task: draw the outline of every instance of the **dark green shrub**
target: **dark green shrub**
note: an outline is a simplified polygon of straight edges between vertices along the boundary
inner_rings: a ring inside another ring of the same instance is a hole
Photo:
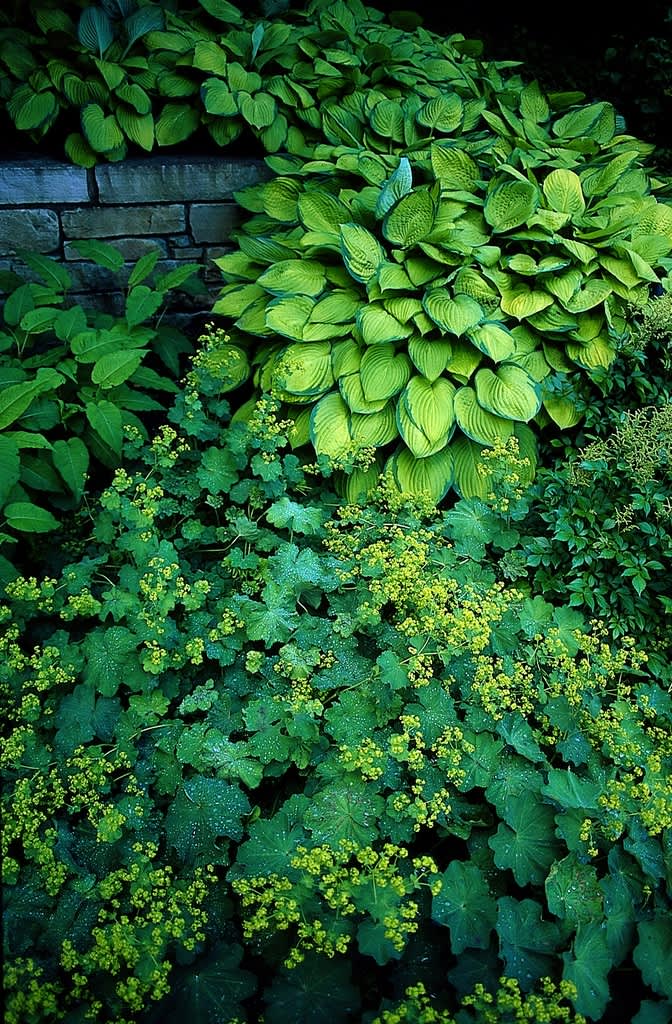
[[[4,329],[0,334],[0,501],[3,549],[26,535],[57,530],[60,514],[75,511],[86,498],[91,473],[96,487],[96,467],[115,468],[121,464],[125,430],[132,429],[147,439],[143,416],[165,412],[165,395],[177,393],[181,359],[192,345],[180,331],[162,323],[160,313],[172,291],[186,286],[200,268],[194,263],[151,277],[160,254],[158,250],[147,253],[131,269],[126,288],[124,317],[88,311],[67,299],[72,280],[65,266],[47,257],[26,253],[21,256],[37,280],[27,281],[8,273],[4,285],[9,292],[2,307]],[[121,252],[106,243],[80,242],[81,254],[117,271],[124,264]],[[1,556],[0,576],[9,571],[6,559]]]

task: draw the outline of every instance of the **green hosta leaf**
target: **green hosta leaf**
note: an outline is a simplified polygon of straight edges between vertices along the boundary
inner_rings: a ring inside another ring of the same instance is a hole
[[[615,112],[611,104],[604,102],[597,102],[568,113],[554,122],[552,129],[556,136],[567,139],[588,138],[602,144],[609,142],[615,133]]]
[[[490,187],[483,211],[487,223],[498,233],[509,231],[521,225],[531,217],[538,205],[539,198],[537,189],[530,182],[506,179]]]
[[[533,81],[528,84],[521,90],[520,97],[520,112],[523,119],[532,121],[538,124],[544,122],[548,119],[550,111],[548,102],[537,81]]]
[[[612,286],[606,281],[598,279],[590,278],[583,287],[576,291],[570,300],[565,303],[567,310],[572,313],[579,313],[600,306],[612,293]]]
[[[538,386],[524,370],[512,364],[503,364],[494,372],[487,368],[479,370],[475,377],[475,385],[478,402],[486,410],[498,416],[527,423],[537,414],[541,405],[541,400]]]
[[[332,365],[334,378],[337,379],[345,375],[355,374],[359,372],[362,359],[362,353],[361,346],[351,337],[346,339],[337,341],[332,344]]]
[[[382,218],[393,207],[396,202],[410,193],[412,186],[412,174],[410,162],[407,157],[401,157],[399,165],[385,183],[377,201],[375,211],[377,217]],[[397,104],[391,104],[394,108],[398,110]]]
[[[248,123],[258,130],[272,125],[277,115],[277,109],[275,99],[268,93],[260,92],[253,96],[248,95],[244,93],[239,96],[241,114]]]
[[[552,304],[553,299],[547,292],[533,289],[522,283],[511,289],[502,293],[501,302],[501,307],[503,311],[519,320],[530,317],[542,311]]]
[[[249,800],[239,788],[221,779],[204,777],[198,775],[184,781],[166,814],[165,825],[167,840],[184,862],[192,864],[222,863],[222,851],[217,840],[224,836],[238,841],[243,835],[242,819],[251,810]]]
[[[449,191],[461,191],[472,193],[476,190],[480,177],[478,166],[470,156],[463,149],[450,147],[441,143],[436,143],[431,146],[431,164],[436,179],[440,181],[443,189]]]
[[[110,401],[102,400],[97,402],[86,403],[85,408],[86,417],[93,431],[100,439],[116,456],[120,457],[123,443],[123,432],[121,410]]]
[[[158,146],[168,146],[175,145],[190,137],[199,125],[200,118],[198,109],[190,104],[168,103],[164,104],[158,119],[155,124],[155,137]]]
[[[199,0],[201,7],[209,14],[216,19],[228,25],[240,25],[242,21],[242,17],[240,9],[226,0]]]
[[[225,287],[212,307],[212,311],[220,315],[235,317],[239,317],[254,303],[265,296],[265,290],[257,284],[233,284]]]
[[[0,437],[0,510],[14,486],[19,480],[21,474],[19,448],[16,442],[6,437]]]
[[[298,212],[301,221],[309,230],[331,234],[338,236],[341,226],[351,220],[351,212],[345,204],[331,194],[316,189],[301,194],[298,199]]]
[[[551,419],[556,425],[562,429],[568,429],[578,424],[583,417],[584,413],[579,412],[574,402],[569,398],[551,396],[543,400],[543,406]]]
[[[352,413],[350,420],[351,433],[354,440],[358,445],[380,447],[389,443],[398,437],[395,410],[393,403],[388,402],[381,411],[366,414]],[[376,467],[376,477],[378,472]]]
[[[238,116],[238,103],[235,96],[229,89],[226,83],[220,78],[212,77],[205,80],[202,85],[200,92],[204,107],[207,112],[216,116],[233,117]]]
[[[385,468],[385,473],[394,483],[401,492],[417,495],[427,494],[436,504],[444,498],[453,481],[453,461],[451,448],[447,448],[426,458],[415,458],[407,448],[403,449],[391,457]]]
[[[135,143],[149,153],[153,148],[155,139],[154,128],[154,120],[151,113],[141,114],[134,111],[130,111],[119,105],[115,110],[115,116],[121,130],[129,140]]]
[[[54,442],[52,458],[56,469],[77,501],[81,499],[85,485],[89,463],[89,453],[84,443],[78,437],[71,437],[67,441],[59,440]]]
[[[82,130],[87,141],[93,150],[98,153],[109,153],[120,148],[124,143],[124,136],[115,117],[111,115],[105,115],[101,107],[95,103],[89,103],[82,108],[81,115]]]
[[[608,368],[614,359],[617,352],[607,336],[598,336],[587,343],[579,344],[567,343],[566,352],[570,359],[580,366],[590,369],[597,367]]]
[[[483,408],[478,402],[475,390],[470,387],[462,387],[456,393],[454,403],[457,424],[466,436],[481,445],[492,446],[499,439],[505,439],[513,434],[513,424],[510,419],[497,416]]]
[[[50,512],[29,502],[11,502],[1,511],[8,527],[22,532],[35,533],[49,532],[58,528],[61,524]]]
[[[151,99],[145,90],[140,86],[136,84],[126,83],[122,83],[115,90],[116,96],[135,111],[139,115],[146,115],[151,113],[152,107]]]
[[[114,29],[111,21],[106,12],[101,7],[91,6],[84,9],[80,17],[78,25],[78,37],[83,46],[90,51],[98,54],[101,58],[114,39]]]
[[[102,356],[93,366],[91,377],[92,381],[104,389],[115,387],[128,379],[136,371],[146,354],[145,350],[129,350],[121,352],[115,352]]]
[[[356,317],[356,322],[363,341],[366,345],[372,346],[405,339],[411,333],[412,329],[410,325],[402,323],[378,304],[372,303],[365,306],[360,307]]]
[[[410,378],[412,369],[408,356],[404,353],[396,354],[393,345],[377,345],[366,350],[361,357],[360,369],[361,385],[367,401],[373,402],[387,399],[397,394],[403,388]]]
[[[569,302],[578,290],[585,279],[584,275],[577,268],[572,268],[563,272],[544,279],[543,284],[545,288],[565,305]]]
[[[642,921],[638,924],[639,941],[634,951],[633,957],[642,974],[643,979],[655,992],[672,1000],[672,932],[670,928],[669,914],[661,911],[652,920]]]
[[[484,312],[481,306],[468,295],[459,294],[452,297],[446,289],[434,289],[425,293],[423,300],[423,308],[432,321],[444,331],[455,335],[459,337],[480,323],[484,316]]]
[[[403,111],[399,103],[392,100],[383,99],[375,105],[369,117],[371,126],[375,132],[387,139],[403,143],[404,116]]]
[[[450,448],[453,456],[454,466],[454,486],[461,498],[484,498],[490,489],[486,477],[479,472],[478,466],[486,466],[481,454],[484,445],[480,442],[475,442],[466,437],[458,437],[452,441]]]
[[[294,259],[280,261],[268,269],[257,279],[257,283],[274,295],[306,295],[316,297],[324,290],[326,283],[326,277],[321,264],[317,261]]]
[[[408,344],[408,353],[415,366],[424,377],[431,381],[436,380],[445,370],[452,356],[452,346],[450,342],[439,339],[432,340],[419,338],[412,338]]]
[[[362,301],[360,297],[356,292],[343,289],[336,289],[331,291],[316,303],[310,315],[310,322],[322,324],[352,324]]]
[[[383,233],[385,237],[392,245],[407,248],[416,244],[430,234],[433,226],[436,214],[436,205],[433,195],[427,188],[410,192],[397,201],[387,214],[383,223]]]
[[[303,340],[303,330],[310,317],[315,303],[309,297],[299,296],[280,297],[270,302],[266,308],[265,315],[265,323],[268,328],[280,335],[298,341]]]
[[[414,376],[401,393],[397,407],[397,423],[399,432],[414,456],[422,458],[432,455],[446,446],[455,426],[454,398],[456,390],[453,384],[444,378],[431,382],[420,376]]]
[[[602,920],[582,921],[579,925],[574,939],[572,953],[563,953],[564,964],[563,979],[573,983],[577,989],[577,996],[574,1001],[577,1011],[595,1020],[601,1020],[610,997],[610,992],[607,976],[613,965]]]
[[[545,884],[545,888],[549,909],[557,918],[567,920],[569,924],[575,925],[583,921],[598,921],[602,918],[603,896],[598,882],[597,873],[594,867],[580,862],[574,852],[569,855],[551,865]]]
[[[495,362],[501,362],[513,354],[515,347],[515,340],[510,331],[499,323],[486,321],[479,326],[470,329],[467,333],[468,340],[481,351]]]
[[[487,841],[494,852],[495,863],[499,869],[511,869],[518,885],[524,886],[529,883],[542,884],[547,876],[549,867],[557,857],[558,844],[554,830],[554,813],[552,809],[538,800],[533,794],[528,793],[517,797],[511,797],[507,802],[504,816],[505,822],[499,824],[496,834]]]
[[[27,84],[23,84],[16,89],[7,102],[7,109],[18,131],[38,132],[51,122],[59,109],[56,97],[52,91],[35,91]]]
[[[296,396],[315,396],[323,394],[331,388],[334,383],[334,378],[332,370],[331,347],[328,342],[320,342],[289,345],[282,353],[275,365],[272,376],[273,387]]]
[[[347,375],[342,375],[339,379],[339,389],[348,407],[352,413],[370,414],[382,410],[385,405],[385,401],[370,402],[366,399],[362,387],[359,372]]]
[[[469,947],[484,949],[489,945],[491,931],[495,926],[497,918],[497,905],[490,893],[489,886],[478,866],[471,862],[452,860],[441,876],[442,886],[440,892],[433,897],[431,916],[434,921],[450,928],[451,950],[457,956]]]
[[[427,101],[421,109],[416,113],[416,119],[419,124],[446,133],[454,131],[460,124],[463,116],[463,102],[455,91],[447,94],[440,94]]]
[[[567,213],[574,217],[579,216],[585,211],[585,200],[582,190],[580,177],[574,172],[561,167],[550,172],[545,179],[543,185],[543,192],[546,199],[552,209],[558,212]]]
[[[497,931],[499,936],[500,954],[505,964],[505,975],[517,978],[524,990],[528,990],[537,979],[552,972],[552,955],[561,942],[561,931],[559,925],[543,920],[541,905],[534,900],[526,899],[519,901],[512,897],[504,896],[498,900],[498,912]]]
[[[340,394],[332,393],[319,400],[315,406],[311,415],[310,428],[311,441],[318,455],[323,454],[336,458],[342,457],[352,448],[352,442],[349,409]]]
[[[270,217],[283,223],[296,223],[298,213],[297,203],[301,192],[300,182],[294,178],[279,176],[270,181],[264,186],[262,194],[263,210]]]
[[[340,228],[341,246],[341,251],[347,270],[354,279],[363,283],[368,283],[374,276],[386,258],[385,250],[375,237],[363,226],[353,222],[342,224]]]

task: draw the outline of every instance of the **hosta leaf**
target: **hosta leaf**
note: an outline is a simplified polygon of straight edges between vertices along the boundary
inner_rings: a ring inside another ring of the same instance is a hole
[[[492,446],[499,439],[505,439],[513,434],[513,424],[511,420],[497,416],[483,408],[478,402],[475,390],[470,387],[462,387],[456,393],[454,402],[457,424],[465,435],[482,446]]]
[[[327,342],[290,345],[285,349],[275,365],[272,376],[273,387],[298,396],[313,396],[323,394],[334,384],[331,359],[331,345]]]
[[[60,525],[59,521],[48,511],[32,503],[23,501],[21,502],[12,502],[4,507],[2,514],[7,526],[18,531],[30,533],[44,533],[57,529]]]
[[[508,358],[515,351],[515,341],[510,331],[499,323],[486,321],[479,326],[474,327],[467,332],[467,338],[472,344],[495,362],[500,362]]]
[[[431,162],[435,177],[441,184],[443,189],[449,191],[462,191],[470,193],[475,192],[480,176],[478,166],[470,156],[461,148],[454,148],[440,143],[436,143],[431,146]]]
[[[359,372],[362,359],[362,348],[353,338],[349,337],[348,338],[332,343],[332,365],[334,376],[337,379],[343,375],[347,375]]]
[[[440,94],[427,101],[421,109],[416,113],[416,119],[419,124],[443,132],[452,132],[459,126],[462,119],[463,109],[462,101],[456,91],[445,94]]]
[[[538,191],[532,183],[524,181],[506,179],[490,187],[483,211],[486,221],[496,233],[506,232],[526,222],[532,215],[536,209],[539,201]]]
[[[529,120],[536,123],[541,123],[548,119],[550,110],[548,102],[537,81],[532,81],[521,90],[520,97],[520,113],[524,120]]]
[[[133,110],[129,110],[119,105],[114,112],[120,128],[129,140],[135,143],[148,152],[153,149],[155,139],[154,132],[154,121],[152,113],[140,114]]]
[[[474,371],[482,361],[484,355],[469,342],[460,340],[451,343],[452,353],[446,368],[446,372],[460,383],[465,384],[469,381]]]
[[[407,248],[412,246],[428,236],[432,229],[436,213],[436,203],[430,191],[425,188],[421,188],[402,196],[388,212],[383,223],[383,233],[385,237],[392,245]]]
[[[383,99],[375,105],[369,116],[370,124],[374,131],[385,138],[398,142],[403,142],[404,114],[399,103],[392,100]]]
[[[120,352],[113,352],[103,356],[94,364],[91,376],[92,381],[104,389],[115,387],[128,379],[138,368],[146,353],[144,350],[131,350]]]
[[[377,201],[375,211],[377,217],[382,218],[394,205],[397,201],[411,192],[412,184],[412,174],[410,162],[407,157],[401,157],[398,166],[390,177],[386,181]],[[398,110],[396,103],[391,105]]]
[[[385,400],[367,401],[363,390],[359,372],[347,375],[340,375],[338,383],[341,394],[346,402],[351,413],[370,414],[382,410],[386,404]]]
[[[488,411],[505,418],[526,422],[533,418],[539,410],[541,403],[539,388],[524,370],[513,364],[504,364],[495,371],[485,368],[478,371],[475,377],[475,387],[479,404]]]
[[[270,302],[265,311],[265,325],[279,335],[299,341],[303,339],[303,329],[310,316],[314,306],[313,301],[308,297],[298,296],[280,297]]]
[[[204,107],[207,112],[214,115],[228,117],[235,117],[238,113],[238,104],[234,95],[229,89],[227,84],[220,78],[212,77],[206,79],[201,86],[201,96]]]
[[[275,99],[268,93],[260,92],[253,96],[241,94],[239,98],[241,114],[248,123],[258,130],[272,125],[277,115],[277,109]]]
[[[352,222],[342,224],[340,228],[341,246],[341,251],[347,270],[354,279],[363,283],[367,283],[373,278],[381,264],[387,258],[382,246],[375,237],[363,225]]]
[[[525,794],[517,797],[511,797],[507,802],[503,822],[499,824],[497,831],[487,842],[492,849],[496,866],[501,869],[511,869],[518,885],[523,886],[530,883],[541,884],[545,881],[549,868],[556,858],[558,845],[554,830],[554,810],[542,803],[531,794]]]
[[[458,955],[470,947],[484,949],[488,947],[491,933],[497,921],[497,906],[481,870],[476,864],[455,859],[451,861],[441,877],[442,884],[440,892],[432,898],[431,920],[450,929],[452,953]]]
[[[552,304],[554,298],[544,291],[531,289],[526,285],[521,283],[515,287],[502,293],[501,302],[501,309],[509,315],[521,320],[540,312]]]
[[[612,287],[608,282],[601,279],[589,278],[585,285],[574,293],[571,299],[564,303],[568,311],[572,313],[579,313],[600,306],[609,296],[612,292]]]
[[[397,394],[406,384],[410,378],[412,369],[408,356],[404,353],[395,354],[394,346],[381,344],[367,349],[361,357],[360,370],[361,383],[364,394],[367,400],[373,402],[387,399]]]
[[[166,103],[162,109],[158,119],[155,124],[155,136],[157,145],[162,146],[175,145],[190,137],[197,128],[200,120],[198,108],[188,104]]]
[[[212,308],[213,312],[223,316],[238,317],[253,303],[265,295],[265,290],[257,284],[234,284],[224,288]]]
[[[430,443],[437,443],[451,433],[455,422],[454,401],[456,387],[444,377],[432,382],[418,374],[410,379],[399,397],[399,406],[404,408],[414,426],[423,433]]]
[[[379,305],[372,303],[365,306],[361,306],[356,317],[356,322],[364,343],[369,346],[383,344],[406,338],[412,331],[412,326],[402,323],[395,317]]]
[[[78,37],[83,46],[87,49],[101,57],[111,44],[114,37],[114,29],[111,21],[106,12],[101,7],[91,6],[84,9],[80,17],[78,25]]]
[[[550,275],[543,280],[543,284],[545,288],[565,305],[567,304],[578,290],[585,279],[584,275],[577,268],[572,268],[555,275]]]
[[[105,115],[102,108],[97,103],[89,103],[82,108],[81,115],[82,130],[86,140],[94,151],[98,153],[108,153],[121,147],[124,142],[124,136],[115,117],[111,115]]]
[[[557,168],[549,173],[543,183],[543,193],[551,208],[556,211],[570,214],[573,217],[581,215],[585,209],[585,199],[583,195],[580,178],[575,172],[562,168]]]
[[[458,294],[453,297],[444,289],[434,289],[426,292],[423,299],[423,307],[428,316],[444,331],[455,335],[459,337],[477,325],[484,318],[484,311],[477,301],[466,295]]]
[[[385,445],[396,439],[398,434],[394,404],[388,401],[382,410],[368,414],[352,413],[350,422],[352,435],[357,444],[377,447]]]
[[[338,234],[342,225],[351,220],[351,213],[347,206],[333,195],[316,189],[301,194],[298,199],[298,211],[300,219],[305,227],[313,231]]]
[[[566,347],[566,354],[575,363],[587,369],[593,369],[597,367],[608,368],[616,357],[616,349],[608,337],[602,335],[591,339],[587,344],[580,344],[568,343]]]
[[[450,342],[439,339],[411,338],[408,344],[408,353],[415,366],[424,377],[431,381],[436,380],[445,370],[452,355],[452,346]]]
[[[392,456],[385,467],[385,473],[394,483],[401,492],[417,495],[428,494],[437,504],[445,496],[453,481],[453,460],[450,448],[446,448],[435,454],[425,458],[416,458],[405,446],[401,451]]]
[[[588,138],[602,144],[609,142],[615,133],[615,112],[611,104],[604,102],[597,102],[568,113],[554,122],[552,129],[556,136],[567,139]]]
[[[543,407],[546,411],[553,422],[562,429],[568,429],[578,424],[583,417],[584,413],[578,411],[576,406],[570,398],[551,396],[543,400]]]
[[[326,278],[321,264],[317,261],[294,259],[280,261],[272,266],[257,279],[257,283],[274,295],[304,295],[316,297],[322,292],[326,284]]]
[[[320,399],[316,404],[311,414],[310,427],[310,437],[316,452],[337,458],[346,454],[352,448],[352,438],[349,409],[340,394],[332,393]]]
[[[339,325],[353,323],[357,312],[361,305],[362,299],[356,292],[343,289],[335,289],[330,291],[321,299],[314,306],[310,316],[310,323],[330,324]]]

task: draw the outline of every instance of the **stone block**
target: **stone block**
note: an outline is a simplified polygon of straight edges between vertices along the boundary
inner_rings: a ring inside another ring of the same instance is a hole
[[[60,230],[57,212],[47,209],[0,209],[0,254],[5,255],[13,253],[22,248],[39,253],[49,253],[60,248]]]
[[[104,204],[151,202],[182,202],[190,200],[220,200],[232,197],[234,191],[269,177],[271,172],[262,160],[206,156],[161,156],[145,159],[125,160],[118,163],[102,164],[94,168],[100,201]]]
[[[163,257],[168,256],[168,248],[164,238],[140,238],[115,238],[113,245],[122,253],[126,261],[135,261],[147,253],[158,249]],[[65,241],[64,246],[65,260],[81,260],[81,256],[72,243]]]
[[[85,208],[63,211],[61,216],[64,233],[67,239],[104,238],[112,238],[128,236],[169,234],[184,231],[186,227],[186,215],[184,205],[164,205],[110,206],[102,208]]]
[[[32,159],[14,160],[0,163],[0,206],[16,206],[36,204],[76,204],[90,201],[86,170],[58,160],[31,158]]]
[[[203,249],[199,247],[177,247],[171,251],[171,256],[175,259],[183,261],[202,261]]]
[[[223,244],[230,238],[232,231],[242,223],[244,216],[243,211],[234,203],[200,204],[193,203],[189,211],[189,222],[192,236],[195,243],[216,243]]]

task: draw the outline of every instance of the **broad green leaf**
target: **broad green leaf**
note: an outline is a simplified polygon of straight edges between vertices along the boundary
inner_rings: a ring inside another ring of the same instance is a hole
[[[388,343],[406,338],[412,332],[412,326],[401,322],[381,306],[375,303],[371,303],[360,307],[356,316],[356,322],[364,344],[368,346],[373,346]]]
[[[352,324],[362,301],[360,297],[356,292],[343,289],[336,289],[330,291],[316,303],[311,312],[309,322],[319,324],[333,324],[337,325]]]
[[[494,860],[498,868],[511,870],[518,885],[541,884],[545,881],[549,868],[556,858],[558,845],[554,830],[554,812],[550,807],[542,803],[530,793],[508,799],[505,810],[504,821],[500,823],[495,834],[487,841],[494,853]]]
[[[44,282],[56,292],[64,292],[72,287],[72,278],[65,266],[61,265],[54,258],[23,250],[18,250],[17,253],[25,264],[35,271]]]
[[[216,840],[226,836],[237,841],[243,834],[242,818],[251,810],[249,800],[239,788],[221,779],[197,775],[184,781],[168,810],[165,821],[166,839],[185,863],[193,864],[222,863],[222,850]]]
[[[349,409],[340,394],[332,393],[320,399],[316,404],[311,414],[310,429],[311,440],[318,455],[323,454],[336,458],[342,457],[352,448],[352,442]]]
[[[642,974],[643,980],[658,994],[672,1000],[672,932],[670,928],[669,913],[663,911],[658,913],[650,920],[640,921],[638,925],[639,942],[634,950],[633,957]]]
[[[114,38],[114,28],[108,15],[101,7],[91,6],[83,10],[79,20],[77,32],[79,40],[85,48],[101,57],[111,44]]]
[[[319,342],[289,345],[282,353],[275,365],[272,376],[273,387],[296,396],[315,396],[323,394],[331,388],[334,383],[331,356],[331,345],[327,342]]]
[[[453,482],[453,461],[451,448],[446,448],[433,455],[423,458],[415,458],[410,450],[405,447],[390,458],[385,468],[385,474],[397,487],[401,492],[417,495],[427,494],[436,504],[443,499]]]
[[[453,432],[455,423],[454,398],[456,390],[453,384],[443,377],[431,382],[420,375],[411,378],[400,395],[397,407],[397,424],[399,432],[414,456],[422,458],[432,455],[444,448]]]
[[[9,503],[1,512],[7,526],[18,531],[30,533],[40,533],[49,532],[58,528],[61,523],[48,511],[30,502],[21,501]]]
[[[231,451],[213,445],[208,447],[204,453],[196,473],[196,477],[200,486],[213,495],[227,494],[231,488],[238,480],[238,474],[235,457]]]
[[[615,112],[611,104],[604,102],[600,102],[581,107],[577,110],[569,112],[554,122],[552,130],[556,136],[567,139],[588,138],[602,144],[609,142],[615,133]]]
[[[441,876],[442,887],[439,893],[432,898],[431,918],[437,923],[450,929],[452,954],[460,955],[468,947],[486,949],[489,944],[491,931],[495,926],[497,918],[497,905],[479,867],[475,863],[453,859]]]
[[[376,823],[380,820],[384,806],[383,798],[372,792],[369,787],[353,782],[345,781],[332,784],[313,796],[304,816],[304,824],[311,834],[315,845],[325,843],[335,849],[342,839],[353,840],[359,846],[367,845],[377,838],[378,832]]]
[[[78,502],[82,497],[89,464],[89,453],[84,443],[78,437],[72,437],[67,440],[59,440],[54,442],[52,455],[54,466]]]
[[[606,369],[610,366],[616,355],[616,350],[607,336],[598,336],[583,344],[568,343],[566,347],[566,353],[573,362],[588,369],[599,367]]]
[[[226,285],[212,308],[213,312],[224,316],[239,317],[257,300],[265,296],[265,290],[258,284],[236,284]]]
[[[121,147],[124,142],[124,136],[115,117],[111,115],[106,116],[102,108],[97,103],[89,103],[82,108],[81,115],[81,122],[83,134],[93,150],[98,153],[109,153]]]
[[[481,306],[468,295],[459,294],[452,297],[446,289],[434,289],[426,292],[423,299],[423,307],[428,316],[444,331],[460,337],[481,322],[484,316],[484,312]]]
[[[498,416],[527,423],[537,414],[541,405],[539,389],[533,380],[524,370],[513,364],[504,363],[494,372],[487,368],[477,371],[475,378],[475,386],[478,403],[486,410]]]
[[[461,387],[456,393],[454,403],[457,424],[465,435],[482,446],[492,446],[498,439],[505,439],[513,434],[513,424],[510,419],[495,415],[482,407],[478,402],[476,393],[472,387]]]
[[[474,442],[467,436],[455,438],[451,443],[450,450],[453,456],[454,468],[454,486],[461,498],[485,498],[490,488],[485,475],[479,471],[479,466],[487,466],[481,455],[484,446],[482,442]]]
[[[239,95],[240,110],[244,119],[257,130],[271,126],[277,116],[277,108],[275,100],[269,93],[259,92],[253,96],[243,93]]]
[[[462,191],[470,193],[475,191],[479,181],[480,175],[478,167],[472,158],[462,148],[449,146],[444,143],[434,143],[431,147],[431,162],[435,177],[441,184],[443,189],[449,191]]]
[[[410,378],[412,369],[408,356],[403,352],[396,354],[394,346],[381,344],[368,348],[362,355],[359,369],[362,388],[366,399],[371,402],[388,399],[402,390]]]
[[[298,213],[297,203],[301,192],[301,185],[297,179],[284,176],[278,176],[267,183],[263,188],[262,199],[264,212],[274,219],[283,223],[293,223],[297,221]]]
[[[557,168],[548,174],[542,185],[544,195],[551,208],[556,211],[569,214],[573,217],[581,215],[585,209],[585,200],[582,190],[580,177],[574,172],[563,168]]]
[[[351,413],[368,414],[381,411],[386,404],[384,400],[379,400],[372,402],[367,400],[363,390],[359,372],[340,376],[338,383],[340,392],[346,403]]]
[[[131,350],[110,353],[103,356],[94,364],[91,375],[92,382],[104,389],[115,387],[127,380],[136,371],[146,354],[144,350]]]
[[[389,401],[381,411],[365,414],[353,412],[350,419],[350,427],[353,439],[359,445],[379,447],[387,444],[396,439],[398,435],[394,405]],[[376,477],[379,471],[375,469]]]
[[[523,119],[538,123],[545,122],[549,116],[549,104],[537,81],[532,81],[525,86],[521,91],[520,96],[520,112]]]
[[[149,319],[159,308],[164,300],[163,292],[152,289],[145,285],[137,285],[130,289],[126,299],[125,310],[125,316],[129,327],[133,327]]]
[[[518,900],[509,896],[503,896],[498,901],[498,911],[497,932],[499,937],[500,955],[504,961],[506,976],[517,978],[524,990],[529,990],[536,980],[552,973],[553,955],[561,941],[562,935],[559,925],[543,920],[542,907],[537,901],[530,899]]]
[[[61,313],[58,308],[47,306],[41,306],[25,313],[20,322],[20,328],[28,333],[37,334],[53,331],[55,322]]]
[[[303,330],[309,319],[315,304],[308,296],[292,296],[290,297],[280,297],[273,300],[266,306],[264,320],[267,327],[279,335],[298,341],[303,340]],[[240,320],[236,324],[242,328],[242,324]]]
[[[124,263],[123,254],[113,245],[105,242],[88,240],[74,240],[69,244],[78,251],[81,259],[90,260],[101,266],[113,271],[119,271]]]
[[[14,486],[19,480],[21,474],[19,448],[15,440],[5,437],[0,437],[0,510]]]
[[[192,1024],[223,1024],[239,1011],[241,1001],[256,993],[257,985],[255,976],[239,966],[243,951],[238,944],[218,943],[206,959],[199,957],[197,969],[187,968],[175,968],[171,973],[171,1014],[177,1019],[188,1021]]]
[[[117,456],[121,455],[123,440],[122,418],[120,409],[112,402],[105,400],[94,402],[85,403],[85,410],[86,416],[93,431],[108,448]]]
[[[576,986],[577,996],[574,1003],[578,1012],[586,1015],[593,1020],[601,1020],[610,998],[610,990],[607,976],[613,965],[602,920],[580,921],[574,941],[571,953],[563,953],[564,966],[563,979],[571,982]]]
[[[569,855],[551,865],[545,884],[545,888],[549,910],[561,920],[567,920],[569,924],[575,925],[583,921],[598,921],[602,918],[603,904],[603,895],[598,882],[597,873],[593,866],[579,861],[575,853]]]
[[[486,321],[480,325],[470,329],[467,333],[467,338],[472,344],[495,362],[501,362],[509,358],[515,350],[515,341],[510,331],[502,325],[493,321]]]
[[[158,146],[169,146],[178,144],[191,136],[198,126],[200,118],[198,109],[190,104],[169,102],[164,105],[158,118],[155,123],[155,138]]]
[[[382,262],[387,258],[382,246],[375,237],[363,226],[353,222],[342,224],[340,229],[341,245],[341,251],[347,270],[354,279],[363,283],[367,283],[373,278]]]
[[[0,396],[0,431],[8,426],[23,415],[35,398],[44,393],[58,388],[64,382],[64,377],[54,369],[43,368],[38,371],[34,380],[24,383],[15,384],[3,387]]]
[[[322,955],[308,953],[305,959],[297,966],[277,973],[271,986],[266,990],[263,1017],[266,1024],[334,1024],[359,1016],[359,994],[351,979],[351,969],[348,957],[329,959]]]
[[[326,283],[326,278],[321,264],[317,261],[296,259],[280,261],[266,271],[257,279],[256,283],[275,295],[304,295],[316,297],[324,290]]]
[[[428,236],[432,229],[436,213],[436,203],[431,193],[426,187],[410,192],[399,199],[387,214],[383,222],[383,233],[385,237],[392,245],[404,248],[409,248]]]
[[[221,78],[213,77],[207,79],[202,83],[200,92],[205,110],[210,114],[227,117],[234,117],[238,115],[238,104],[235,97],[226,84]]]
[[[461,123],[463,112],[463,104],[457,92],[442,93],[432,98],[425,103],[416,114],[416,118],[419,124],[446,133],[454,131]]]
[[[553,422],[562,429],[568,429],[577,425],[583,417],[585,413],[579,411],[571,398],[551,396],[543,400],[543,406]]]
[[[442,339],[425,339],[416,337],[409,340],[408,345],[408,353],[415,366],[424,377],[431,381],[436,380],[445,370],[451,358],[453,349],[451,343]]]
[[[520,320],[530,317],[542,311],[552,304],[553,300],[552,296],[543,291],[531,288],[525,284],[521,283],[509,290],[503,291],[501,299],[501,307],[504,312]]]
[[[351,220],[351,213],[347,206],[334,196],[329,193],[316,189],[301,194],[298,199],[298,211],[300,219],[305,227],[313,231],[333,234],[338,238],[341,226]]]
[[[87,324],[86,315],[81,307],[77,305],[65,310],[61,311],[54,324],[54,331],[59,340],[66,341],[70,341],[78,333],[86,329]]]
[[[385,139],[403,142],[404,115],[400,104],[392,100],[383,99],[374,106],[369,118],[372,129]]]
[[[138,145],[148,153],[153,149],[155,140],[154,116],[149,112],[142,114],[120,105],[115,108],[115,116],[120,129],[128,139]]]
[[[538,191],[532,183],[519,180],[512,180],[507,178],[490,186],[483,212],[486,220],[496,233],[508,232],[526,222],[532,215],[536,209],[539,201]]]
[[[601,305],[612,293],[612,286],[606,281],[600,279],[590,278],[583,287],[577,290],[572,297],[565,304],[568,311],[572,313],[580,313],[594,308]]]
[[[377,217],[382,218],[393,207],[396,202],[411,192],[412,184],[412,172],[410,163],[407,157],[401,157],[398,166],[390,177],[386,181],[377,201],[375,211]],[[398,106],[390,101],[390,105],[398,111]]]

